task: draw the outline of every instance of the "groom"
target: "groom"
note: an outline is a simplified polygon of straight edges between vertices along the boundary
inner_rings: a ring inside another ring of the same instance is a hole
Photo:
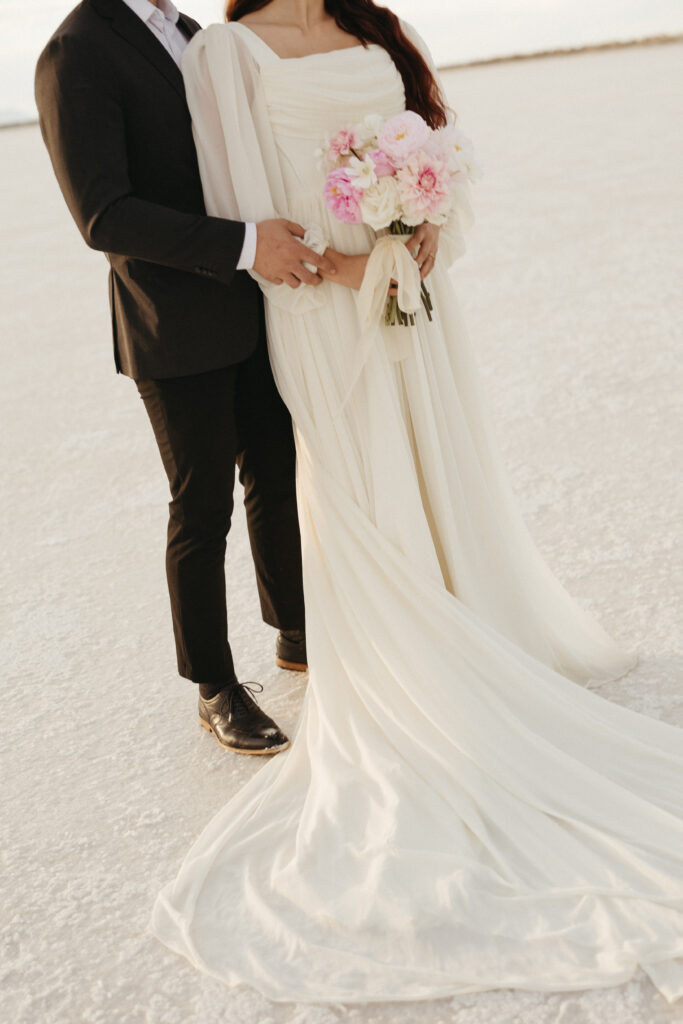
[[[288,747],[289,740],[254,700],[249,685],[238,682],[228,640],[224,559],[233,506],[235,463],[239,467],[263,619],[278,630],[275,659],[283,668],[306,669],[300,542],[295,497],[295,459],[291,420],[277,392],[268,362],[261,291],[246,270],[252,268],[272,282],[320,284],[322,278],[303,267],[302,260],[333,273],[331,263],[302,245],[303,228],[282,219],[247,225],[206,215],[179,61],[186,45],[201,26],[178,12],[169,0],[83,0],[56,31],[39,58],[36,73],[36,95],[42,133],[63,195],[88,246],[105,252],[110,265],[109,290],[117,371],[134,378],[150,419],[170,485],[171,495],[166,564],[179,673],[199,685],[199,720],[225,748],[243,753],[268,754]],[[150,710],[163,730],[164,707]]]

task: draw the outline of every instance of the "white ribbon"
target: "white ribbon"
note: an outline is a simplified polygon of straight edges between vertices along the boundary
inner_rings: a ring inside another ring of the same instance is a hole
[[[406,313],[414,313],[419,309],[421,299],[419,267],[410,253],[404,237],[390,234],[378,239],[374,248],[370,255],[358,298],[359,308],[365,335],[383,321],[389,283],[393,279],[398,282],[398,303],[401,310]]]
[[[304,245],[318,254],[322,257],[330,244],[323,234],[321,229],[317,224],[313,224],[306,229],[304,237],[301,240]],[[305,268],[309,270],[312,274],[317,274],[317,267],[306,261],[302,261]]]
[[[397,281],[398,305],[405,314],[418,312],[421,302],[421,281],[419,267],[407,248],[406,237],[388,234],[378,239],[369,257],[358,297],[358,306],[361,322],[361,331],[351,372],[351,378],[337,415],[342,411],[378,338],[384,337],[391,358],[397,359],[404,358],[411,350],[405,342],[413,340],[411,327],[399,325],[385,328],[384,319],[391,279]]]

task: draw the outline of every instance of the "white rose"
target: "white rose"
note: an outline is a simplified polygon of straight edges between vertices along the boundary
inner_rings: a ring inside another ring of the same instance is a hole
[[[360,204],[363,221],[376,231],[389,226],[395,220],[399,219],[401,208],[398,186],[395,179],[389,175],[379,179],[375,185],[363,191]]]
[[[383,123],[382,117],[377,114],[369,114],[364,118],[362,122],[355,127],[355,133],[360,147],[370,146],[375,144],[380,130]]]

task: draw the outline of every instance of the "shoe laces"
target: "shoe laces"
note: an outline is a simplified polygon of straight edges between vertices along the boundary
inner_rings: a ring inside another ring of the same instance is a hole
[[[248,683],[241,683],[237,682],[232,685],[227,696],[228,704],[228,712],[236,718],[240,716],[240,712],[244,713],[248,713],[250,704],[259,707],[259,706],[253,694],[263,692],[264,686],[258,682]]]

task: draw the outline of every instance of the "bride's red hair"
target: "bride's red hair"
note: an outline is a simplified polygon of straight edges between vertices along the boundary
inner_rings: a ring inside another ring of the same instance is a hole
[[[446,113],[444,101],[430,68],[419,51],[404,34],[397,16],[387,8],[378,6],[370,0],[325,0],[325,9],[341,30],[356,37],[365,45],[372,43],[380,45],[389,53],[403,80],[407,108],[420,114],[432,128],[437,128],[446,124]],[[226,20],[237,21],[248,14],[268,6],[271,0],[229,0],[226,11]]]

